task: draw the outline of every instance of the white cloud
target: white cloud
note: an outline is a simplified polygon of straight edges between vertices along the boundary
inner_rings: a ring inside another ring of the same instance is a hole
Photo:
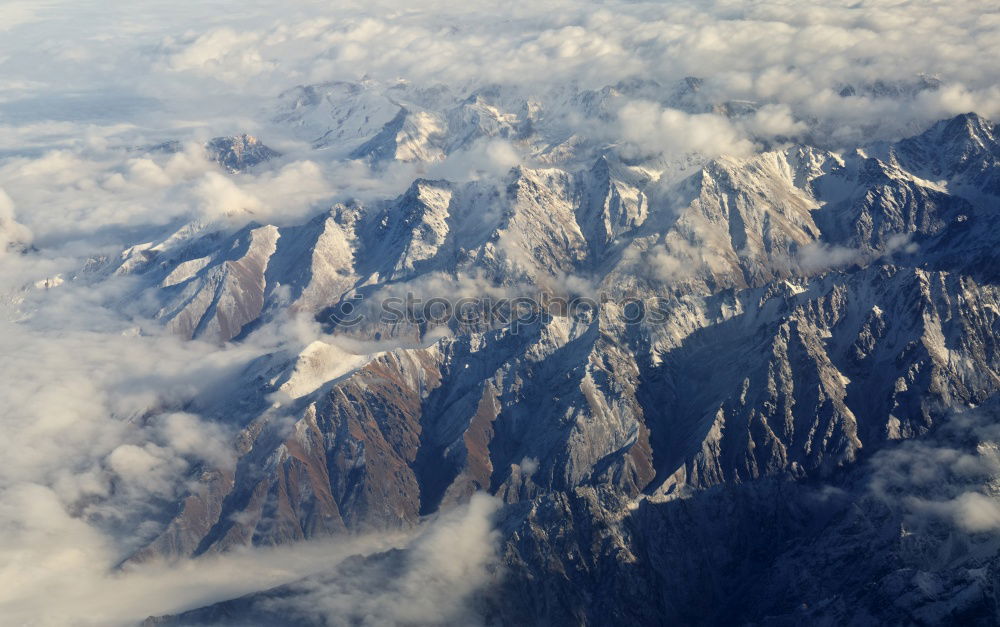
[[[262,205],[260,200],[240,187],[234,180],[216,172],[207,172],[195,187],[193,191],[200,210],[204,214],[213,218],[243,214],[254,214]]]
[[[22,248],[31,243],[32,235],[28,228],[16,221],[13,201],[1,187],[0,190],[0,256],[15,251],[16,247]]]
[[[625,104],[618,112],[619,126],[615,134],[628,142],[641,155],[700,153],[709,158],[725,154],[735,156],[749,155],[754,149],[753,143],[742,135],[737,127],[723,117],[715,114],[689,114],[676,109],[662,107],[652,102],[637,101]]]
[[[280,615],[292,611],[294,616],[304,616],[324,622],[370,625],[417,624],[454,624],[473,625],[480,622],[469,602],[474,594],[495,578],[491,569],[496,563],[499,536],[495,528],[493,518],[500,505],[497,499],[479,493],[473,496],[467,505],[444,514],[427,525],[424,531],[410,543],[400,565],[389,568],[353,569],[331,579],[323,578],[308,581],[293,587],[294,593],[288,597],[265,600],[263,607]]]
[[[428,177],[462,181],[477,178],[498,178],[503,176],[513,167],[523,163],[523,157],[510,142],[502,139],[491,138],[480,140],[450,155],[442,162],[431,167],[426,173]]]
[[[254,32],[237,32],[231,28],[221,27],[206,32],[189,41],[176,43],[169,41],[164,45],[177,50],[167,56],[166,64],[170,71],[191,71],[213,75],[231,82],[241,82],[268,69],[273,66],[262,58],[258,47],[261,42],[262,34]]]
[[[956,412],[932,434],[923,440],[911,440],[877,453],[871,461],[872,476],[869,490],[881,501],[903,513],[908,524],[914,527],[923,527],[929,522],[946,522],[952,529],[968,534],[989,534],[984,540],[991,543],[1000,529],[1000,496],[996,492],[995,478],[1000,472],[1000,434],[995,421],[997,408],[992,406]],[[980,540],[969,538],[973,545]]]
[[[305,543],[286,547],[233,552],[178,564],[149,563],[122,571],[112,571],[114,549],[102,535],[81,519],[68,515],[57,497],[42,487],[32,486],[5,492],[0,503],[0,520],[19,519],[27,524],[6,530],[6,539],[0,546],[0,611],[7,623],[59,627],[70,625],[112,627],[135,625],[149,616],[177,613],[217,601],[284,584],[336,567],[344,559],[406,545],[408,534],[384,534]]]
[[[897,233],[888,237],[885,244],[881,249],[871,250],[829,244],[822,242],[812,242],[799,248],[794,257],[790,262],[796,269],[805,274],[819,274],[829,270],[838,269],[853,265],[865,265],[879,258],[889,258],[898,252],[913,253],[918,249],[918,245],[910,241],[912,236],[907,233]]]
[[[800,120],[795,120],[791,108],[785,104],[768,104],[756,111],[751,118],[744,123],[745,128],[754,136],[765,138],[782,137],[787,139],[799,137],[808,130],[808,125]]]

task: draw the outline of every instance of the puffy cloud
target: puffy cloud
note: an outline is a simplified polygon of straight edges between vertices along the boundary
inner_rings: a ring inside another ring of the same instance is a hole
[[[499,537],[492,518],[500,506],[499,500],[479,493],[473,496],[467,505],[446,513],[431,522],[392,559],[377,560],[371,563],[353,564],[350,569],[336,571],[291,585],[282,595],[255,597],[247,609],[249,616],[286,617],[310,622],[373,625],[414,624],[454,624],[473,625],[481,622],[470,602],[475,594],[494,580]]]
[[[468,180],[481,177],[498,178],[506,174],[513,167],[522,163],[524,158],[510,142],[502,139],[491,138],[480,140],[450,155],[442,162],[431,167],[426,174],[431,177],[452,180]]]
[[[898,233],[889,237],[882,249],[872,250],[847,247],[839,245],[832,245],[822,242],[815,242],[807,244],[798,249],[793,259],[788,260],[792,267],[805,274],[819,274],[829,270],[842,268],[853,265],[864,265],[880,258],[888,258],[899,252],[912,253],[918,249],[918,245],[911,241],[911,235],[906,233]]]
[[[754,145],[741,133],[737,127],[724,117],[712,114],[689,114],[676,109],[662,107],[652,102],[637,101],[628,103],[618,111],[619,126],[615,135],[619,136],[641,155],[698,153],[707,157],[715,157],[721,155],[745,156],[753,151]]]
[[[262,59],[258,46],[261,42],[262,34],[253,32],[237,32],[227,27],[221,27],[204,33],[188,41],[175,43],[169,40],[164,44],[166,48],[173,48],[177,51],[168,54],[166,64],[170,71],[192,71],[216,76],[229,81],[241,82],[250,76],[257,75],[273,66]]]
[[[928,500],[916,498],[910,500],[909,504],[913,511],[923,513],[932,514],[954,523],[958,528],[971,533],[994,532],[1000,530],[1000,499],[995,495],[989,495],[976,491],[967,491],[956,497],[944,500]]]
[[[828,141],[864,136],[862,127],[879,118],[884,135],[898,134],[946,115],[977,109],[992,116],[997,105],[995,70],[988,60],[1000,50],[998,11],[974,0],[926,4],[916,9],[888,0],[818,4],[769,1],[741,7],[726,1],[676,0],[658,4],[622,2],[595,6],[557,2],[513,6],[474,2],[461,4],[428,0],[405,12],[383,0],[374,3],[342,2],[333,20],[321,5],[302,5],[289,15],[262,8],[242,12],[239,20],[222,5],[156,15],[125,3],[105,12],[72,11],[38,14],[9,28],[6,46],[10,53],[33,42],[35,28],[63,36],[44,43],[59,54],[54,66],[41,68],[7,52],[2,65],[10,80],[35,85],[34,93],[108,88],[104,99],[118,107],[139,93],[182,114],[184,122],[257,117],[258,96],[272,94],[294,84],[370,77],[388,82],[402,76],[417,84],[444,84],[466,88],[495,83],[521,85],[538,92],[573,84],[595,89],[634,75],[667,83],[689,75],[706,78],[704,89],[715,101],[746,100],[789,107],[791,121],[817,117]],[[920,76],[937,77],[945,84],[938,91],[919,92]],[[767,128],[778,120],[772,113],[757,126]],[[841,97],[843,88],[850,87],[855,96]],[[122,76],[134,79],[126,92]],[[70,29],[82,20],[91,28]]]
[[[57,627],[67,625],[124,627],[137,624],[148,616],[177,613],[217,601],[289,583],[336,567],[346,559],[405,546],[410,536],[405,534],[383,534],[304,543],[285,547],[233,552],[178,564],[150,563],[115,572],[108,563],[115,558],[114,547],[97,531],[80,518],[68,515],[58,497],[40,486],[29,486],[5,492],[0,503],[0,518],[23,520],[25,525],[6,529],[7,540],[0,545],[0,611],[9,623]]]
[[[18,248],[23,248],[31,242],[32,234],[28,228],[16,221],[13,202],[4,190],[0,187],[0,256],[14,251]]]
[[[808,129],[808,125],[802,121],[794,119],[791,108],[785,104],[769,104],[760,108],[744,123],[744,127],[754,136],[766,138],[782,137],[787,139],[802,136]]]
[[[1000,431],[995,421],[997,406],[993,405],[955,413],[932,435],[922,440],[911,440],[879,452],[868,464],[872,471],[869,489],[878,499],[903,513],[908,524],[916,528],[943,521],[953,530],[967,534],[988,534],[984,540],[991,543],[1000,529],[1000,497],[997,493],[995,479],[1000,473]]]
[[[261,206],[261,202],[254,196],[243,189],[232,179],[216,172],[207,172],[195,187],[193,191],[200,209],[205,214],[213,217],[232,216],[236,214],[254,214]]]
[[[538,470],[539,462],[537,458],[527,457],[522,459],[519,465],[520,471],[526,476],[531,476]]]

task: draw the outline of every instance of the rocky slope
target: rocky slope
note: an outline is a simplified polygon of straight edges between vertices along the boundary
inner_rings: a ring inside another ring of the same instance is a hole
[[[162,323],[183,337],[236,342],[290,310],[315,316],[332,334],[300,351],[274,353],[250,364],[226,399],[191,408],[240,427],[239,461],[233,469],[199,468],[189,492],[132,560],[201,555],[248,544],[271,545],[334,534],[412,527],[427,515],[451,510],[482,490],[502,500],[500,566],[474,604],[482,620],[498,624],[753,623],[991,622],[998,617],[994,592],[998,565],[987,539],[934,524],[913,530],[906,503],[874,490],[905,441],[957,443],[983,458],[993,444],[991,399],[1000,387],[1000,305],[995,214],[1000,206],[1000,132],[995,124],[969,113],[904,141],[838,153],[795,145],[745,158],[718,158],[677,179],[629,162],[608,148],[585,163],[514,169],[500,183],[417,180],[402,197],[371,205],[341,204],[301,226],[251,225],[235,233],[189,231],[126,252],[118,271],[136,276]],[[548,131],[530,102],[483,92],[438,116],[444,94],[336,84],[290,91],[282,118],[353,159],[433,161],[480,135],[540,143]],[[422,298],[538,295],[595,298],[596,307],[542,310],[512,324],[494,318],[386,319],[378,305],[408,292]],[[179,623],[264,621],[257,596],[179,617]],[[954,413],[978,406],[974,441],[956,431]],[[697,102],[697,82],[687,82],[671,100]],[[376,569],[402,556],[390,555],[357,566]],[[599,113],[604,92],[587,95]]]

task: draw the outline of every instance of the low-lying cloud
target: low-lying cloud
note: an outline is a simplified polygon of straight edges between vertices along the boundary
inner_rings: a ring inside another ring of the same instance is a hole
[[[1000,498],[997,493],[995,478],[1000,474],[1000,429],[996,423],[997,408],[993,404],[982,408],[966,410],[955,414],[926,439],[908,441],[878,453],[870,464],[873,470],[870,489],[877,498],[904,513],[908,524],[919,527],[942,522],[957,532],[968,534],[981,534],[988,531],[993,538],[1000,529]]]

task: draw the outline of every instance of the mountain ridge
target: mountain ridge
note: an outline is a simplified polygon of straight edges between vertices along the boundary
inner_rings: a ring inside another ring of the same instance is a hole
[[[279,544],[317,537],[410,528],[429,516],[453,510],[482,490],[500,500],[500,559],[507,575],[496,574],[491,587],[526,599],[522,611],[483,591],[475,607],[502,622],[620,623],[635,620],[702,622],[690,608],[703,608],[706,623],[725,618],[734,606],[692,601],[697,579],[684,584],[663,573],[653,528],[680,524],[689,508],[734,507],[769,519],[809,507],[811,484],[838,481],[847,496],[829,514],[841,533],[888,555],[901,549],[884,528],[876,540],[855,538],[850,507],[897,520],[862,489],[873,459],[907,441],[936,437],[954,412],[987,404],[1000,387],[1000,297],[995,282],[996,238],[983,225],[994,219],[999,148],[995,124],[971,113],[947,120],[908,140],[844,153],[797,145],[739,158],[717,157],[676,181],[605,153],[581,167],[512,168],[500,181],[415,180],[402,196],[369,205],[343,202],[300,226],[251,225],[231,235],[205,234],[165,248],[155,242],[138,250],[161,250],[146,264],[123,263],[159,305],[157,316],[182,337],[239,342],[289,309],[321,321],[333,333],[301,351],[277,352],[248,368],[232,402],[195,408],[240,428],[241,458],[231,471],[204,473],[174,515],[131,561],[199,556],[248,544]],[[379,305],[406,292],[419,298],[500,295],[598,296],[592,311],[547,311],[520,323],[382,319]],[[590,580],[589,568],[643,587],[658,581],[675,591],[641,611],[608,596],[587,597],[566,588]],[[261,597],[250,596],[218,612],[211,608],[178,618],[244,616]],[[824,545],[827,541],[799,522],[777,524],[774,534]],[[802,618],[808,611],[764,604],[754,619],[768,624],[770,612]],[[780,499],[792,495],[769,513],[748,494]],[[687,564],[709,563],[672,545],[667,549]],[[647,316],[632,320],[627,303],[638,303]],[[743,560],[737,570],[752,578],[752,564]],[[344,303],[361,319],[346,323]]]

